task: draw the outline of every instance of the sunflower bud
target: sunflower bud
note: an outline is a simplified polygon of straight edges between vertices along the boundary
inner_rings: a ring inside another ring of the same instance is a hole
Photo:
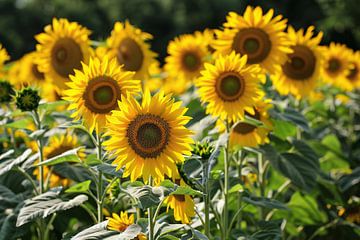
[[[193,154],[200,156],[202,160],[206,160],[209,159],[209,158],[212,153],[214,149],[214,147],[208,142],[210,141],[206,141],[202,142],[197,142],[193,148]]]
[[[1,81],[0,82],[0,103],[9,103],[11,100],[13,95],[15,95],[15,92],[12,86],[9,82],[3,80]]]
[[[40,99],[41,99],[39,95],[37,90],[30,88],[25,88],[18,92],[17,96],[16,97],[16,106],[22,111],[31,111],[36,110],[39,104]]]

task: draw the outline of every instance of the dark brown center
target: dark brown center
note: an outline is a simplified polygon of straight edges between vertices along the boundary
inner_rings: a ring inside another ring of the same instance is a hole
[[[141,68],[143,63],[144,57],[143,53],[141,48],[136,41],[130,38],[126,38],[121,41],[121,42],[118,48],[117,57],[119,63],[124,65],[125,70],[132,71],[139,71]]]
[[[312,76],[315,70],[316,64],[316,58],[314,54],[311,49],[310,50],[307,46],[301,45],[296,45],[292,47],[294,52],[290,54],[288,54],[288,60],[282,67],[284,74],[289,77],[295,80],[303,81]]]
[[[350,69],[350,71],[348,75],[347,74],[347,78],[351,81],[355,81],[359,72],[359,70],[355,64],[354,67]]]
[[[222,100],[231,102],[239,99],[243,93],[245,88],[245,83],[243,77],[238,74],[239,73],[231,72],[225,72],[217,79],[215,89],[218,95]]]
[[[44,78],[44,73],[43,73],[38,70],[38,66],[36,64],[32,64],[31,69],[32,72],[35,78],[39,80],[44,80],[45,76]]]
[[[182,60],[183,68],[191,72],[196,71],[200,68],[201,64],[201,60],[199,56],[195,53],[189,52],[185,52],[187,53],[183,54]]]
[[[72,149],[73,149],[73,146],[66,145],[62,145],[54,149],[47,155],[47,159],[50,159],[63,153]]]
[[[272,44],[269,37],[267,33],[260,29],[256,28],[247,28],[245,29],[241,29],[235,36],[232,44],[232,48],[236,53],[240,53],[242,55],[248,55],[248,64],[253,64],[262,62],[267,57],[270,52]]]
[[[233,131],[239,134],[244,135],[253,132],[257,127],[253,125],[246,123],[241,122],[237,123],[233,129]],[[255,120],[260,120],[260,113],[255,109],[254,108],[255,114],[253,115],[247,112],[245,112],[245,115],[250,116],[252,118],[257,119]]]
[[[55,44],[52,50],[51,55],[51,62],[53,67],[58,74],[64,78],[68,78],[69,74],[73,74],[75,69],[81,69],[81,62],[83,59],[83,54],[79,45],[73,39],[69,38],[60,38]]]
[[[126,135],[128,139],[129,144],[135,152],[139,155],[144,158],[155,158],[159,156],[163,151],[166,147],[169,141],[170,131],[170,126],[162,117],[151,114],[142,114],[137,116],[134,120],[130,122]]]
[[[331,73],[337,73],[341,68],[341,62],[336,58],[331,58],[328,63],[328,66],[327,71]]]
[[[93,112],[101,114],[106,114],[117,108],[117,100],[120,100],[121,94],[121,90],[119,84],[113,79],[107,76],[99,76],[89,81],[85,91],[83,95],[85,102],[85,106]]]

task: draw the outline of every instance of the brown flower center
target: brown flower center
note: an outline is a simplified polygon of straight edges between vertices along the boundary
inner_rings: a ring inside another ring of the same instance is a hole
[[[269,37],[267,33],[260,29],[256,28],[247,28],[239,31],[235,36],[232,44],[232,48],[236,53],[240,53],[242,55],[248,55],[248,64],[253,64],[262,62],[267,57],[270,52],[272,44]]]
[[[288,60],[282,67],[284,74],[291,78],[295,80],[303,81],[312,76],[315,70],[316,64],[316,59],[314,54],[311,49],[310,50],[307,46],[301,45],[297,45],[292,47],[294,52],[290,54],[288,54]]]
[[[63,153],[72,149],[73,149],[73,146],[66,145],[62,145],[58,147],[52,150],[52,151],[48,153],[46,158],[49,159],[50,159]]]
[[[124,65],[125,70],[132,71],[139,71],[141,68],[143,63],[144,57],[143,53],[141,48],[136,41],[130,38],[126,38],[121,41],[121,42],[118,48],[117,57],[119,63]]]
[[[40,80],[44,80],[45,76],[44,78],[44,73],[43,73],[38,70],[38,66],[36,64],[32,64],[31,69],[32,72],[36,79]]]
[[[73,74],[75,69],[81,69],[81,62],[83,59],[83,55],[80,47],[73,39],[69,38],[60,38],[55,44],[52,50],[51,55],[51,62],[53,67],[58,74],[64,78],[68,78],[69,74]]]
[[[341,62],[336,58],[331,58],[328,63],[327,71],[331,73],[335,73],[339,71],[341,68]]]
[[[183,54],[182,61],[183,68],[191,72],[196,71],[200,68],[201,64],[201,60],[199,56],[195,53],[191,52],[187,52]]]
[[[170,126],[162,117],[151,114],[141,114],[136,117],[133,121],[131,121],[128,127],[127,134],[128,141],[133,150],[139,155],[144,158],[155,158],[159,156],[163,151],[166,147],[169,141],[170,133]]]
[[[215,88],[216,92],[218,95],[222,100],[231,102],[239,99],[243,93],[245,88],[245,82],[242,76],[241,77],[238,73],[232,72],[225,72],[217,79]]]
[[[253,132],[257,127],[253,125],[246,123],[241,122],[237,123],[233,129],[233,131],[239,134],[244,135]],[[260,113],[255,109],[254,108],[255,114],[253,115],[247,112],[245,112],[245,115],[250,116],[252,118],[257,119],[255,120],[260,120]]]
[[[107,76],[99,76],[89,81],[85,91],[83,95],[85,102],[85,106],[93,112],[101,114],[105,114],[109,113],[117,107],[117,100],[120,100],[121,92],[120,87],[117,82],[113,79]]]

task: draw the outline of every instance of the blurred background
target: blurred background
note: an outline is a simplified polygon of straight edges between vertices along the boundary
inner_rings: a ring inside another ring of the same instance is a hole
[[[222,25],[228,12],[233,11],[242,14],[247,5],[260,6],[266,11],[273,7],[276,14],[283,14],[295,28],[306,27],[314,24],[318,29],[324,32],[324,44],[334,41],[346,44],[350,48],[358,50],[360,43],[360,0],[257,0],[251,1],[239,0],[103,0],[0,0],[0,42],[7,49],[13,61],[25,53],[34,50],[36,42],[34,38],[35,34],[42,32],[44,26],[50,23],[53,17],[65,17],[72,21],[76,21],[92,30],[92,40],[104,40],[110,33],[115,21],[123,21],[128,18],[131,23],[154,35],[151,48],[158,53],[161,60],[166,54],[167,42],[179,34],[190,33],[196,30],[202,30],[206,28],[217,28]]]

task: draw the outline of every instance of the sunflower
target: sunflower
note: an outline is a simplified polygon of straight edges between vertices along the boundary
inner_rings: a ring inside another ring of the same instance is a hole
[[[170,208],[174,210],[174,217],[176,221],[180,221],[184,224],[188,224],[191,222],[191,218],[195,216],[195,205],[193,200],[191,196],[189,195],[182,195],[172,194],[174,195],[169,195],[164,201],[165,204],[167,204],[167,212]],[[175,179],[175,183],[179,185],[180,186],[186,186],[186,185],[183,180],[178,178],[179,179]]]
[[[255,101],[260,95],[259,82],[263,75],[260,68],[256,65],[246,66],[247,61],[247,57],[246,55],[242,57],[234,52],[229,55],[220,57],[216,59],[214,64],[205,63],[205,70],[201,72],[201,76],[195,83],[202,102],[207,103],[206,109],[207,113],[220,117],[220,119],[235,122],[239,119],[243,119],[245,110],[251,114],[255,114],[253,106],[255,105]]]
[[[4,68],[3,70],[4,64],[5,62],[10,59],[10,58],[5,48],[4,49],[0,43],[0,77],[3,77],[5,73],[4,72]]]
[[[140,31],[142,30],[133,26],[127,21],[124,23],[116,22],[110,36],[106,41],[108,49],[107,53],[108,53],[110,57],[116,57],[120,65],[123,65],[124,69],[128,71],[132,71],[136,72],[134,77],[137,79],[143,79],[149,76],[148,68],[149,68],[155,60],[156,54],[150,50],[150,45],[145,41],[152,39],[152,35],[148,33]]]
[[[350,85],[348,88],[348,90],[352,90],[354,88],[360,88],[360,51],[355,51],[357,52],[352,51],[350,59],[350,64],[351,64],[349,73],[346,75],[347,79],[350,84]],[[346,84],[346,81],[345,82]]]
[[[258,127],[248,123],[241,121],[237,122],[232,126],[230,136],[230,146],[234,149],[241,147],[257,147],[257,146],[265,143],[269,143],[268,135],[272,127],[272,125],[269,119],[268,109],[272,107],[269,100],[258,100],[254,108],[254,114],[251,114],[245,111],[245,115],[246,115],[263,123],[263,125]],[[220,131],[225,131],[225,126],[222,121],[218,121],[217,124]]]
[[[351,51],[345,45],[331,42],[329,47],[323,47],[324,56],[324,60],[322,66],[322,75],[324,81],[330,84],[332,84],[342,89],[347,88],[351,85],[347,78],[350,73],[350,67],[351,67],[350,63]]]
[[[130,216],[129,217],[127,212],[120,211],[120,215],[119,215],[115,213],[112,213],[112,217],[107,217],[108,222],[107,227],[110,230],[121,232],[124,232],[130,225],[134,224],[134,214],[130,214]],[[133,239],[136,240],[145,240],[147,239],[145,235],[141,233],[137,235],[137,237]]]
[[[171,76],[167,74],[166,73],[164,80],[163,79],[162,89],[166,94],[171,93],[175,95],[180,95],[184,93],[188,90],[191,85],[191,83],[189,80],[182,76],[177,76],[173,75]]]
[[[149,73],[150,75],[145,79],[144,80],[144,85],[145,89],[149,89],[151,93],[152,92],[155,92],[159,90],[162,86],[164,82],[164,77],[162,72],[162,68],[160,67],[160,63],[157,61],[156,61],[152,63],[149,68]]]
[[[70,75],[71,82],[67,83],[70,89],[64,91],[64,99],[70,101],[69,110],[76,109],[72,116],[76,120],[83,119],[84,124],[92,133],[94,128],[98,134],[106,124],[106,115],[110,114],[111,111],[117,108],[117,102],[120,98],[122,94],[125,95],[129,93],[133,95],[141,90],[141,85],[139,80],[133,80],[134,72],[123,71],[123,70],[118,64],[116,59],[114,58],[110,60],[105,56],[101,62],[98,57],[91,58],[88,65],[84,64],[81,71],[75,69],[75,75]]]
[[[191,155],[191,144],[193,141],[189,136],[193,133],[184,126],[191,118],[184,115],[187,109],[181,106],[181,102],[174,102],[170,95],[166,95],[161,91],[151,97],[149,89],[143,94],[141,106],[132,96],[122,97],[122,101],[119,104],[119,110],[113,111],[111,116],[108,117],[108,130],[106,135],[112,137],[103,143],[108,151],[112,152],[116,158],[113,164],[117,164],[117,170],[125,165],[124,177],[130,176],[131,182],[142,176],[144,182],[148,182],[149,177],[152,176],[155,181],[160,181],[164,179],[164,175],[171,177],[177,172],[176,164],[184,162],[184,155]]]
[[[204,63],[208,61],[210,54],[208,50],[208,41],[203,40],[206,35],[198,35],[185,34],[175,38],[169,44],[167,50],[169,55],[165,59],[166,63],[164,67],[170,76],[180,76],[185,79],[191,81],[200,76],[200,71],[203,70]]]
[[[66,83],[69,79],[69,75],[74,73],[74,69],[81,69],[81,62],[87,63],[91,53],[89,36],[91,31],[75,22],[70,22],[66,19],[58,19],[54,18],[52,24],[45,27],[44,32],[34,36],[39,43],[36,47],[38,52],[37,63],[39,71],[44,73],[45,77],[50,79],[59,90],[60,91],[66,89]]]
[[[217,38],[214,42],[213,46],[215,50],[215,55],[224,55],[229,54],[233,51],[242,55],[248,55],[248,64],[258,64],[265,70],[270,73],[274,73],[280,70],[280,65],[286,61],[286,55],[291,52],[290,43],[284,32],[287,20],[280,15],[273,18],[274,13],[273,9],[269,10],[265,15],[260,7],[253,8],[249,5],[245,11],[243,17],[234,12],[230,12],[227,17],[227,21],[224,25],[224,30],[217,30],[215,31]]]
[[[292,47],[293,51],[290,55],[289,53],[287,62],[282,65],[282,72],[279,72],[271,76],[271,78],[275,87],[279,92],[281,94],[285,95],[290,93],[294,95],[295,97],[300,98],[307,96],[316,86],[320,77],[320,72],[322,60],[322,51],[319,45],[323,35],[321,31],[316,37],[313,32],[314,28],[313,26],[309,27],[306,32],[302,29],[296,32],[290,25],[288,31],[288,35],[294,45]]]
[[[76,136],[68,133],[61,135],[55,135],[49,138],[49,142],[47,146],[44,147],[43,152],[44,156],[44,160],[50,159],[72,149],[79,147],[80,145]],[[43,174],[44,178],[48,180],[49,187],[52,188],[57,186],[61,186],[66,187],[70,185],[71,181],[68,179],[61,176],[61,175],[54,172],[53,169],[47,166],[43,166]],[[36,168],[33,173],[37,177],[38,181],[40,179],[39,168]],[[78,152],[80,158],[85,158],[85,154],[82,150]]]
[[[194,34],[195,37],[199,39],[200,39],[200,41],[207,45],[208,50],[210,53],[214,52],[214,50],[212,46],[213,42],[215,39],[215,31],[212,29],[206,29],[203,31],[196,31]]]

